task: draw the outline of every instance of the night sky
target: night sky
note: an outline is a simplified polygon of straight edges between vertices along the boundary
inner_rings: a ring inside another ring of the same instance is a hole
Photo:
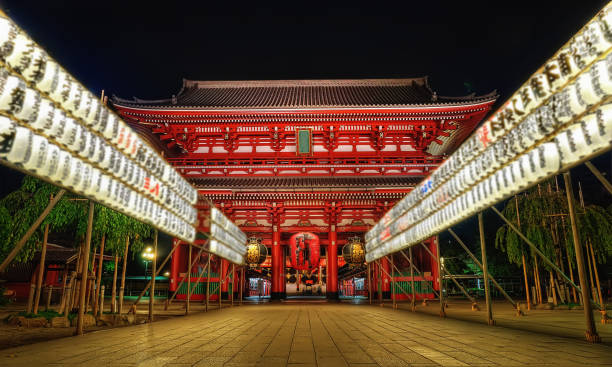
[[[208,80],[413,77],[429,75],[431,87],[440,95],[484,94],[496,90],[500,93],[499,105],[576,32],[604,6],[607,1],[485,1],[431,1],[423,2],[403,1],[404,5],[385,5],[380,1],[361,7],[318,6],[310,2],[297,2],[289,7],[269,6],[255,1],[242,6],[236,2],[163,2],[163,7],[152,2],[64,1],[0,1],[0,7],[67,69],[96,95],[104,88],[108,93],[128,98],[134,96],[150,99],[169,97],[180,89],[182,78]],[[575,172],[591,190],[586,200],[609,204],[608,198],[584,168]],[[0,172],[4,178],[0,194],[4,194],[18,185],[18,175],[3,167]],[[601,169],[610,172],[610,159],[609,154],[594,161]]]

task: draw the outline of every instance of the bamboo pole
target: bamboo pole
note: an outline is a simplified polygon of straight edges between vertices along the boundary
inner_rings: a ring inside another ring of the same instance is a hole
[[[539,250],[535,244],[534,244],[521,232],[506,218],[493,206],[491,208],[494,212],[498,214],[498,215],[512,230],[516,232],[518,236],[522,238],[532,249],[535,253],[539,255],[542,259],[547,264],[565,278],[566,281],[571,282],[572,286],[577,287],[571,280],[568,276],[563,273],[560,269]]]
[[[366,264],[367,270],[368,288],[369,304],[372,304],[372,291],[371,276],[371,272],[370,263],[368,263]]]
[[[158,231],[156,228],[154,231],[154,250],[153,255],[154,253],[152,264],[152,278],[150,282],[150,289],[149,306],[148,321],[149,323],[153,322],[154,318],[154,307],[155,287],[157,272],[157,255],[158,235]],[[162,265],[160,269],[164,266]]]
[[[0,273],[2,273],[15,257],[23,247],[42,222],[47,216],[50,212],[63,196],[67,190],[61,188],[51,201],[39,216],[13,248],[0,265]]]
[[[479,228],[482,259],[483,279],[485,288],[485,292],[487,315],[487,319],[488,325],[495,325],[495,322],[493,318],[492,312],[491,295],[490,296],[489,281],[487,263],[486,253],[486,249],[484,233],[484,229],[483,216],[481,211],[478,215],[478,222]]]
[[[477,304],[476,300],[472,297],[469,294],[465,289],[456,279],[446,268],[442,268],[442,269],[462,292],[472,303],[473,305]],[[421,244],[428,254],[438,263],[439,263],[439,258],[434,255],[425,245],[421,241]]]
[[[457,235],[450,227],[448,230],[455,239],[462,247],[478,267],[482,270],[483,266],[482,264],[469,249],[461,239]],[[489,275],[489,279],[491,282],[513,306],[518,309],[518,305],[505,291],[494,278],[493,276]]]
[[[83,263],[83,267],[81,273],[81,286],[79,296],[79,309],[77,319],[77,324],[75,334],[78,335],[83,335],[84,317],[85,306],[86,288],[86,281],[88,272],[88,268],[87,264],[89,259],[89,254],[90,250],[92,229],[94,212],[94,201],[89,201],[88,223],[86,233],[86,237],[84,250],[82,255]]]
[[[206,303],[205,310],[207,313],[209,305],[210,283],[210,275],[211,271],[210,266],[211,260],[210,262],[211,256],[210,252],[209,254],[208,252],[207,266],[208,270],[207,271],[207,277],[206,288],[205,301]]]
[[[122,315],[123,307],[123,303],[125,287],[125,283],[127,264],[128,258],[129,240],[129,236],[126,236],[125,250],[124,251],[122,263],[122,272],[121,283],[119,293],[119,304],[118,313]]]
[[[95,282],[92,286],[89,271],[89,262],[88,262],[86,267],[88,276],[87,277],[87,296],[86,300],[85,313],[89,312],[88,311],[88,308],[91,303],[96,303],[94,291],[94,288]],[[97,248],[94,248],[93,257],[92,255],[91,263],[92,269],[91,271],[94,276],[94,280],[95,278],[95,272],[96,268],[95,264],[95,260],[97,252]]]
[[[99,301],[100,304],[99,309],[99,316],[101,316],[103,315],[104,307],[105,287],[103,284],[100,289],[99,298],[100,296]]]
[[[117,277],[118,273],[117,269],[118,265],[118,255],[119,254],[115,253],[114,262],[114,269],[112,286],[111,295],[111,313],[114,313],[113,314],[117,312],[117,301],[116,297],[117,297],[116,291],[117,283]]]
[[[84,245],[83,246],[83,242],[78,248],[78,253],[77,258],[75,264],[75,271],[72,273],[73,285],[70,296],[71,302],[68,307],[69,308],[69,312],[76,308],[76,298],[77,290],[80,289],[80,280],[78,279],[78,275],[81,271],[82,259],[82,253]]]
[[[413,267],[415,271],[421,275],[423,274],[414,264],[412,260],[407,257],[404,252],[400,250],[399,253],[403,255],[405,259],[407,259]],[[436,297],[439,297],[439,293],[434,289],[432,287],[432,292],[434,293]],[[423,300],[425,301],[428,300],[424,298]]]
[[[219,256],[219,268],[218,266],[219,271],[219,275],[218,294],[218,298],[219,310],[223,309],[222,308],[222,303],[221,294],[222,296],[221,287],[222,289],[221,285],[224,280],[225,280],[224,278],[222,282],[222,260]]]
[[[33,313],[37,315],[38,311],[43,281],[45,272],[45,263],[47,247],[48,236],[49,228],[49,224],[46,224],[45,226],[41,251],[39,270],[37,280],[36,287],[36,291],[34,303]]]
[[[440,251],[439,242],[437,237],[438,236],[434,237],[434,241],[436,250],[436,259],[438,268],[439,288],[440,311],[439,314],[442,318],[446,317],[444,306],[443,280],[442,269],[440,258]]]
[[[580,239],[575,209],[575,205],[570,172],[563,173],[566,188],[566,192],[574,245],[577,263],[581,291],[583,300],[586,323],[586,332],[585,332],[587,341],[595,343],[602,342],[596,330],[592,312],[587,279],[586,278],[586,272],[583,255],[582,248],[580,244]]]
[[[392,308],[395,309],[397,308],[396,298],[395,289],[395,282],[393,274],[394,272],[394,265],[393,256],[392,254],[388,256],[389,260],[391,267],[391,290],[392,304]],[[354,287],[354,283],[353,281],[353,285]]]
[[[65,306],[65,300],[67,288],[68,269],[67,268],[68,265],[66,263],[65,268],[63,273],[62,286],[62,291],[60,299],[60,304],[58,309],[58,313],[62,314],[63,310]]]
[[[590,161],[586,161],[585,164],[591,171],[602,184],[611,195],[612,193],[612,185],[603,175]]]
[[[531,310],[531,302],[529,289],[529,285],[527,273],[526,259],[525,256],[523,249],[521,252],[524,279],[526,294],[527,310]],[[516,209],[517,221],[518,229],[521,225],[520,220],[520,214],[518,202],[518,196],[516,195],[514,196],[515,200],[515,205]]]
[[[171,303],[174,299],[178,293],[182,284],[188,278],[184,276],[178,284],[176,289],[173,294],[168,301],[168,304],[172,304]],[[195,257],[195,260],[194,260],[190,263],[192,267],[199,258],[204,250],[204,246],[203,246],[199,248],[201,249]],[[174,246],[173,249],[170,254],[174,251],[174,249],[178,248],[178,246]],[[162,266],[160,268],[164,266],[162,264]]]
[[[555,284],[553,275],[552,271],[549,271],[550,277],[550,285],[553,302],[554,306],[558,306],[558,303],[556,293]]]
[[[69,311],[70,311],[69,306],[71,303],[71,299],[72,289],[74,282],[74,277],[71,277],[71,280],[67,282],[67,283],[64,289],[64,294],[62,298],[62,303],[59,310],[59,313],[65,316],[68,315]]]
[[[98,263],[98,272],[96,282],[95,292],[95,296],[94,299],[96,300],[94,303],[93,314],[96,315],[97,313],[98,308],[98,304],[97,300],[99,299],[101,280],[103,264],[103,260],[105,245],[105,235],[103,235],[101,240],[99,260]]]
[[[199,283],[199,280],[202,276],[204,272],[205,270],[206,272],[206,267],[204,267],[200,272],[198,275],[197,279],[197,283]],[[188,283],[188,291],[187,298],[190,298],[191,293],[192,289]],[[194,287],[198,285],[196,283],[196,285]]]
[[[185,311],[186,315],[189,313],[190,309],[191,284],[192,260],[192,245],[188,244],[189,248],[188,249],[188,263],[187,280],[187,284],[188,292],[186,302],[186,307]]]
[[[589,242],[587,239],[587,242],[585,246],[588,269],[588,270],[590,282],[591,294],[592,299],[596,301],[601,304],[601,303],[598,299],[597,294],[595,288],[595,284],[593,276],[593,271],[590,253],[589,248]]]
[[[409,247],[409,261],[410,265],[411,285],[412,296],[411,299],[411,309],[414,313],[416,310],[416,293],[414,279],[414,269],[412,251],[412,247]],[[401,250],[400,252],[405,256],[405,255]]]
[[[603,297],[598,273],[597,268],[596,259],[594,255],[594,251],[591,242],[589,242],[589,246],[591,254],[595,277],[596,280],[597,292],[599,299],[599,303],[603,308],[605,310],[604,300]]]
[[[244,265],[242,268],[241,266],[240,277],[240,285],[239,289],[240,291],[239,295],[240,299],[239,303],[241,307],[242,304],[243,298],[243,289],[245,282],[245,270]]]

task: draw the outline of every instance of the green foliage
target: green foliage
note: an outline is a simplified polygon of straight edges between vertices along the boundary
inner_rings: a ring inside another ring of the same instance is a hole
[[[51,196],[56,194],[60,190],[55,186],[26,175],[20,188],[0,200],[0,260],[6,257],[13,247],[26,232],[50,202]],[[133,253],[141,251],[144,246],[144,241],[151,239],[153,232],[152,227],[96,203],[94,211],[94,222],[92,230],[92,248],[96,248],[100,243],[103,235],[105,239],[105,252],[117,253],[122,256],[125,249],[126,236],[131,239],[130,249]],[[33,258],[39,247],[45,225],[49,225],[50,232],[62,232],[74,238],[73,246],[77,247],[83,242],[87,228],[89,202],[67,192],[31,237],[17,256],[16,261],[25,262]]]
[[[43,317],[50,321],[52,318],[62,316],[62,314],[52,310],[48,310],[50,311],[40,311],[40,312],[36,314],[32,313],[27,313],[24,311],[18,313],[17,316],[22,316],[26,318],[34,318]]]
[[[502,213],[510,222],[514,223],[527,238],[548,258],[556,262],[559,251],[566,253],[571,263],[575,263],[574,247],[570,220],[568,214],[567,199],[564,191],[553,190],[552,181],[535,187],[526,192],[507,201]],[[577,217],[582,246],[591,243],[599,263],[604,263],[612,250],[612,206],[608,210],[596,205],[589,205],[584,208],[577,207]],[[522,266],[522,255],[525,254],[528,264],[534,265],[534,261],[541,262],[532,251],[508,225],[504,225],[497,230],[495,241],[495,246],[506,253],[510,262]],[[517,203],[521,226],[517,226]],[[545,268],[550,270],[546,264],[542,263]]]

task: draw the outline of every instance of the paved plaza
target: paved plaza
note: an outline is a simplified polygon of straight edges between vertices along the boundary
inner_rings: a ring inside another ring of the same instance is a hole
[[[176,366],[465,366],[585,366],[612,365],[612,347],[608,344],[592,345],[580,340],[514,329],[501,326],[491,327],[478,323],[447,318],[443,319],[427,313],[396,310],[386,307],[344,304],[268,304],[237,307],[180,317],[143,325],[92,332],[80,337],[69,337],[0,351],[0,366]]]

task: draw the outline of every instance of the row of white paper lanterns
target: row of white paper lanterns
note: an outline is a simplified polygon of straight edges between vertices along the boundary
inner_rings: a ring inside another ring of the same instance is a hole
[[[368,232],[368,249],[373,249],[374,244],[380,244],[390,235],[394,235],[402,231],[404,226],[399,223],[414,222],[425,216],[429,215],[438,208],[467,190],[474,184],[501,167],[519,154],[523,153],[539,141],[549,136],[565,124],[584,112],[590,107],[600,102],[612,94],[612,76],[609,72],[612,67],[612,54],[597,63],[588,71],[580,75],[578,80],[553,96],[546,105],[540,107],[526,117],[515,129],[487,147],[479,156],[464,167],[448,181],[432,190],[432,194],[428,196],[413,208],[406,208],[405,214],[400,216],[403,220],[396,220],[388,224],[385,231],[373,236],[374,232]],[[407,202],[401,202],[396,206],[401,207]],[[597,125],[592,124],[590,128],[597,129]],[[373,240],[378,237],[378,241]]]
[[[195,238],[195,230],[192,225],[141,194],[92,165],[62,149],[42,136],[25,127],[18,125],[7,116],[0,116],[0,159],[5,161],[16,167],[36,176],[85,196],[91,198],[123,213],[153,225],[163,231],[189,242]]]
[[[210,239],[206,246],[207,251],[211,253],[219,256],[231,262],[239,265],[243,265],[245,263],[244,254],[241,254],[231,249],[221,242],[215,239]],[[245,249],[246,252],[246,246]]]
[[[135,133],[113,112],[99,102],[97,97],[92,94],[69,74],[26,34],[22,31],[8,18],[0,17],[0,60],[8,65],[39,91],[47,95],[64,109],[76,117],[73,121],[103,136],[114,146],[152,175],[158,180],[163,182],[179,195],[192,204],[197,201],[197,191],[161,157]],[[42,114],[49,110],[48,102],[42,102],[40,108]],[[26,98],[33,98],[30,93]],[[25,92],[24,88],[18,88]]]
[[[563,48],[512,97],[506,104],[489,119],[453,154],[437,169],[409,194],[395,205],[366,235],[367,242],[384,231],[389,224],[403,213],[421,202],[437,188],[452,177],[493,143],[513,131],[514,127],[541,104],[548,100],[552,94],[561,89],[570,79],[575,77],[588,65],[610,49],[612,38],[612,12],[610,7],[606,7],[600,14],[599,18],[592,21]],[[565,88],[564,94],[557,98],[561,105],[568,102],[560,97],[570,96],[569,102],[574,113],[586,107],[594,99],[599,99],[600,91],[608,92],[610,78],[609,59],[605,62],[601,61],[587,73],[583,73],[570,88]],[[561,120],[571,119],[572,115],[557,117]],[[520,132],[515,131],[515,137]]]
[[[527,153],[522,155],[510,164],[499,170],[477,185],[425,219],[419,222],[407,217],[400,217],[396,223],[399,231],[386,238],[384,243],[376,239],[371,241],[366,256],[368,262],[375,260],[387,254],[395,252],[424,240],[492,205],[503,199],[519,192],[541,180],[568,168],[595,154],[608,150],[612,144],[612,104],[606,104],[556,135],[553,141],[544,143]]]
[[[222,213],[222,212],[215,207],[211,207],[210,214],[210,232],[211,238],[209,242],[209,246],[208,251],[212,253],[220,256],[236,264],[243,264],[246,253],[246,242],[247,238],[245,233]]]
[[[61,147],[71,152],[104,171],[109,173],[126,184],[167,207],[192,224],[195,220],[198,213],[190,204],[160,181],[139,166],[105,140],[81,125],[74,119],[68,116],[51,101],[36,90],[26,86],[23,80],[0,67],[0,111],[13,116],[21,124],[47,137]],[[135,134],[131,133],[131,129],[127,128],[125,133],[128,141]]]

